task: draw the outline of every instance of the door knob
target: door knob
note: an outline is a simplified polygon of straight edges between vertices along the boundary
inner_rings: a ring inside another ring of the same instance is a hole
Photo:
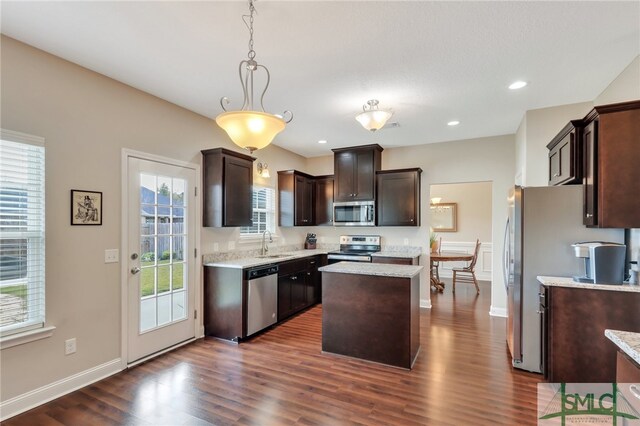
[[[141,269],[140,268],[136,266],[136,267],[131,268],[130,272],[134,275],[140,272]]]

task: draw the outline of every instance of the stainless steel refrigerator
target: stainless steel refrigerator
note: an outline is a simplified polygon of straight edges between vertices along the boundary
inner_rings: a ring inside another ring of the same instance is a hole
[[[584,262],[575,257],[571,244],[586,241],[607,241],[624,243],[624,229],[602,229],[586,228],[583,224],[583,194],[581,185],[547,187],[516,187],[509,191],[509,214],[505,230],[505,240],[503,258],[503,271],[508,303],[507,340],[514,367],[533,372],[542,372],[541,317],[539,313],[539,283],[536,278],[538,275],[571,277],[584,274]]]

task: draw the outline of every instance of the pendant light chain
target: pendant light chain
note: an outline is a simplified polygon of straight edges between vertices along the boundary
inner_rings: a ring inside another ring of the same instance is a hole
[[[250,13],[249,18],[249,22],[248,26],[250,35],[248,47],[249,47],[248,57],[251,61],[254,59],[256,54],[254,50],[254,44],[253,35],[254,31],[253,27],[254,19],[255,7],[253,3],[253,0],[249,0],[249,7]],[[245,23],[246,25],[246,20]]]

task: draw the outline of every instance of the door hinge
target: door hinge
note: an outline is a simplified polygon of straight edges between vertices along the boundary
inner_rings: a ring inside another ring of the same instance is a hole
[[[197,319],[197,310],[194,310],[194,319]]]
[[[197,248],[194,248],[194,258],[197,258]]]
[[[196,187],[198,186],[194,187],[194,196],[196,196],[197,198],[198,192],[198,187]]]

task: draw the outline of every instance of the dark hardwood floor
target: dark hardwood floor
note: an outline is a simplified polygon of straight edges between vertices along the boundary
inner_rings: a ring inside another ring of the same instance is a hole
[[[270,425],[287,424],[320,425],[362,424],[373,425],[495,425],[536,424],[536,385],[543,377],[511,369],[505,339],[505,319],[489,317],[490,296],[489,283],[481,283],[481,294],[476,297],[474,286],[460,286],[453,297],[448,286],[443,294],[431,293],[433,309],[421,311],[421,350],[413,370],[408,371],[321,353],[321,307],[317,306],[243,344],[237,345],[206,338],[82,389],[6,421],[5,425],[60,425],[137,424],[169,425],[230,424]]]

